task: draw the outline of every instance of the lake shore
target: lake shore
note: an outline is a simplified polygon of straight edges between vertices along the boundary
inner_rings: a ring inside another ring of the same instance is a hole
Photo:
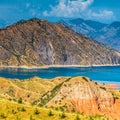
[[[116,66],[120,66],[120,64],[112,64],[114,65],[109,64],[106,64],[102,65],[50,65],[36,66],[0,66],[0,68],[14,68],[18,69],[16,68],[29,69],[37,69],[50,68],[60,68],[61,67],[62,68],[67,67],[65,68],[76,67],[103,67]]]

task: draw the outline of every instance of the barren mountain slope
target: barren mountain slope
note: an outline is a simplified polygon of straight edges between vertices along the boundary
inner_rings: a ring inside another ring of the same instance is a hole
[[[120,53],[97,42],[88,37],[84,36],[85,35],[78,34],[66,27],[62,24],[55,24],[48,22],[44,20],[34,19],[30,19],[32,20],[25,21],[21,21],[15,24],[4,29],[0,29],[0,65],[3,66],[9,65],[10,66],[14,65],[15,66],[19,66],[23,65],[30,66],[54,65],[58,64],[61,65],[90,65],[95,64],[93,65],[114,64],[119,64],[120,62]]]

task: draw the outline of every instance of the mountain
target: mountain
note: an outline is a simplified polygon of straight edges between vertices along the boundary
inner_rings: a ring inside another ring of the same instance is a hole
[[[81,33],[90,37],[98,41],[99,42],[101,42],[114,48],[120,51],[120,22],[117,21],[110,24],[106,24],[90,20],[76,19],[72,20],[61,21],[62,23],[72,29],[78,33]]]
[[[118,119],[119,120],[120,116],[120,94],[119,90],[112,90],[107,87],[109,85],[105,85],[97,83],[86,77],[79,76],[77,77],[58,77],[50,79],[44,79],[36,77],[35,77],[28,79],[22,80],[16,79],[12,79],[0,78],[0,111],[0,118],[4,115],[8,120],[11,119],[16,119],[17,116],[21,118],[25,117],[23,118],[28,120],[31,114],[33,118],[38,119],[42,119],[49,120],[54,119],[58,120],[60,116],[62,111],[66,117],[65,116],[65,120],[69,119],[70,120],[77,120],[79,119],[75,119],[77,113],[81,119],[90,120],[104,120],[108,120],[107,118],[109,118],[109,120]],[[49,117],[49,111],[52,111],[53,115]],[[35,114],[36,108],[39,112],[39,114]]]
[[[93,65],[120,64],[120,53],[111,48],[104,45],[96,41],[92,40],[92,39],[81,34],[76,33],[72,30],[60,23],[56,24],[51,23],[47,21],[34,18],[27,21],[23,20],[22,20],[17,23],[3,29],[0,29],[0,65],[3,66],[32,66],[53,65]]]

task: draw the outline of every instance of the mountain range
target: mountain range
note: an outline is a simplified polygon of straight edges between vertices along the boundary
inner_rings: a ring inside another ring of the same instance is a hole
[[[62,20],[61,22],[65,25],[74,30],[75,32],[80,33],[81,33],[90,37],[97,41],[112,47],[112,48],[116,49],[120,51],[120,22],[118,21],[114,22],[110,24],[106,24],[95,21],[90,20],[86,20],[79,18],[78,19],[68,20]]]
[[[64,25],[60,23],[56,24],[43,20],[42,20],[34,18],[33,19],[27,20],[28,21],[22,20],[14,24],[3,29],[0,29],[0,65],[3,66],[23,66],[21,65],[29,66],[33,66],[52,65],[105,65],[109,64],[111,65],[120,64],[120,53],[110,47],[104,45],[82,34],[79,34],[70,29]]]

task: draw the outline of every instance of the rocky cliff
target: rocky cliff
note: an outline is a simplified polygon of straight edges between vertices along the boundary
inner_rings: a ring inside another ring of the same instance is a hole
[[[115,99],[115,98],[104,86],[97,83],[98,82],[93,82],[93,81],[86,77],[73,77],[75,78],[70,78],[61,84],[61,83],[58,85],[52,90],[46,94],[42,97],[40,102],[44,101],[45,100],[49,100],[43,105],[46,105],[50,107],[58,107],[62,109],[65,109],[69,111],[78,111],[78,112],[87,114],[92,115],[101,114],[101,115],[109,117],[111,120],[120,118],[120,99]]]
[[[120,64],[120,53],[108,47],[93,40],[92,39],[81,34],[78,34],[66,27],[62,24],[55,24],[48,22],[44,20],[34,19],[30,19],[32,20],[24,21],[24,20],[17,23],[4,29],[0,29],[0,65],[3,66],[19,66],[23,65],[30,66],[53,65],[94,65],[113,64]]]

